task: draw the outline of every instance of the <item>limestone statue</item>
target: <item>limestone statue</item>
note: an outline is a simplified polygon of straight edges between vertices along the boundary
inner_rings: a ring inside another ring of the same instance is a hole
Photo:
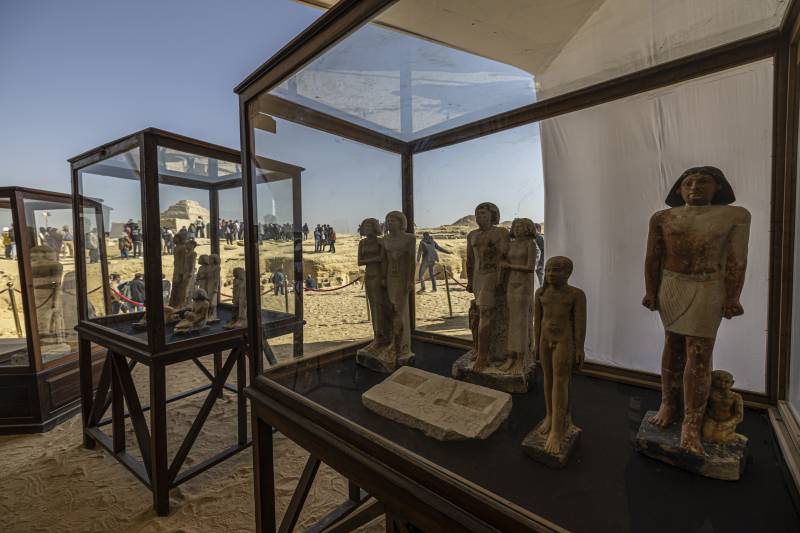
[[[531,231],[533,224],[529,219],[516,219],[514,229],[518,230],[513,243],[506,228],[499,226],[500,214],[496,205],[486,201],[475,208],[475,216],[478,227],[467,235],[467,291],[475,295],[469,310],[469,324],[473,338],[473,348],[452,365],[452,377],[513,393],[527,392],[534,369],[532,358],[532,300],[535,263],[537,252]]]
[[[569,410],[569,390],[572,370],[582,368],[585,355],[584,348],[586,325],[586,297],[582,290],[568,284],[568,280],[573,270],[573,263],[568,257],[556,256],[549,259],[545,265],[544,284],[535,292],[534,315],[534,329],[535,341],[534,358],[540,362],[543,374],[543,390],[545,401],[546,415],[523,444],[530,455],[551,466],[560,467],[565,465],[579,438],[580,430],[573,424]]]
[[[533,327],[533,303],[535,269],[538,261],[539,249],[535,242],[536,230],[532,220],[525,218],[518,218],[513,221],[510,234],[511,240],[508,250],[507,261],[501,263],[501,269],[507,271],[506,295],[508,323],[507,335],[508,351],[506,361],[501,370],[522,374],[525,367],[531,365],[534,342]]]
[[[63,267],[58,260],[57,252],[47,245],[31,246],[30,253],[31,271],[38,330],[42,354],[49,355],[64,353],[69,351],[69,345],[65,343],[64,321],[62,314],[62,297],[61,292]]]
[[[385,296],[386,300],[384,320],[387,328],[388,344],[385,348],[374,352],[359,349],[356,360],[359,364],[380,372],[391,373],[399,366],[412,363],[414,355],[411,351],[410,330],[409,300],[414,288],[415,253],[416,248],[414,235],[406,232],[407,220],[404,214],[398,211],[392,211],[385,216],[386,235],[379,240],[386,260],[382,262],[382,280],[385,287]]]
[[[745,438],[736,433],[736,428],[743,419],[744,412],[743,399],[740,394],[731,390],[734,381],[733,377],[729,372],[715,369],[712,373],[711,389],[704,419],[702,431],[703,440],[719,444],[730,444]]]
[[[388,327],[386,320],[388,301],[386,293],[386,284],[383,275],[386,256],[381,240],[377,237],[381,235],[380,222],[374,218],[367,218],[360,224],[360,232],[364,238],[360,240],[358,248],[358,264],[364,267],[364,284],[369,307],[373,331],[373,341],[363,349],[367,352],[375,353],[384,349],[389,345]]]
[[[223,327],[230,329],[246,327],[247,323],[247,297],[246,288],[245,269],[241,267],[235,267],[233,270],[233,281],[232,290],[233,318]]]
[[[209,255],[205,254],[201,255],[198,259],[199,266],[195,280],[197,287],[202,289],[206,292],[209,303],[208,321],[213,323],[220,321],[217,317],[217,308],[219,297],[220,271],[220,259],[218,255],[213,253]]]
[[[476,221],[479,227],[467,235],[467,291],[473,293],[478,311],[478,341],[474,349],[474,369],[480,370],[491,364],[503,363],[505,359],[505,326],[503,319],[504,301],[501,264],[506,261],[509,243],[509,233],[505,228],[497,226],[500,220],[499,210],[495,204],[486,202],[477,206],[475,210]]]
[[[657,427],[666,429],[681,418],[680,405],[684,405],[679,447],[685,452],[702,455],[701,433],[711,384],[712,353],[718,328],[723,317],[728,319],[744,314],[739,300],[745,277],[750,221],[750,214],[745,208],[728,205],[735,201],[734,193],[722,171],[712,166],[689,168],[678,179],[667,196],[666,203],[670,208],[654,214],[650,221],[645,264],[646,293],[642,302],[649,310],[658,310],[665,329],[665,343],[662,358],[661,388],[662,394],[660,409],[648,422]]]
[[[183,318],[174,328],[174,333],[179,334],[200,331],[207,327],[207,323],[209,307],[209,302],[205,290],[201,289],[196,289],[192,295],[193,302],[191,311],[185,314]]]
[[[182,231],[177,233],[174,237],[173,273],[172,278],[172,290],[169,300],[169,306],[175,308],[180,308],[184,306],[187,301],[196,262],[198,256],[194,250],[196,245],[194,240],[188,238],[187,233]]]

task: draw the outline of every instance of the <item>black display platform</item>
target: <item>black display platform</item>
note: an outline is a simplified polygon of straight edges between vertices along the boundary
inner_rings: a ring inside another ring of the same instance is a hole
[[[776,446],[766,414],[748,410],[738,431],[750,437],[748,464],[740,482],[728,482],[699,477],[635,453],[632,443],[644,412],[658,407],[659,392],[578,375],[574,376],[571,395],[573,420],[583,431],[581,444],[565,470],[551,470],[525,456],[521,444],[525,436],[544,415],[540,376],[529,393],[513,395],[514,407],[507,421],[485,441],[439,442],[402,425],[383,418],[363,407],[360,394],[386,377],[356,365],[352,357],[282,378],[278,382],[344,417],[489,490],[569,530],[581,532],[615,531],[712,532],[753,531],[800,532],[800,520],[794,489],[782,474],[785,466]],[[416,367],[447,376],[453,362],[464,351],[415,341]]]
[[[220,320],[214,323],[209,323],[205,330],[175,335],[173,331],[176,323],[166,325],[165,331],[167,343],[190,339],[227,331],[223,326],[233,319],[233,309],[229,307],[218,307],[217,315]],[[124,319],[125,315],[115,315],[112,320],[96,320],[99,324],[113,329],[126,335],[147,341],[147,329],[136,329],[133,324],[140,320],[141,313],[131,314],[129,321]],[[267,310],[262,310],[262,325],[269,328],[271,324],[295,320],[295,315],[283,312]]]

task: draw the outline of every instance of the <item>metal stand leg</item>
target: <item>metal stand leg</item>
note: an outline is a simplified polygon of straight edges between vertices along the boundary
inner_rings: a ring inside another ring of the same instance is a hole
[[[167,516],[169,512],[169,488],[167,454],[166,425],[166,370],[163,363],[155,361],[150,365],[151,447],[151,473],[150,477],[153,494],[153,504],[158,516]]]

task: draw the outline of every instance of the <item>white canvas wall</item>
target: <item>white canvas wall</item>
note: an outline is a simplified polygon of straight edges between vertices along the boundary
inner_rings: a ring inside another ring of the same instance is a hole
[[[571,283],[586,290],[588,301],[587,357],[596,362],[658,373],[664,332],[657,314],[646,310],[640,303],[644,293],[643,267],[648,220],[655,211],[666,208],[664,201],[669,189],[684,169],[699,165],[715,165],[724,170],[741,205],[752,213],[749,261],[742,300],[746,315],[722,323],[714,353],[715,367],[733,372],[737,388],[765,392],[772,114],[772,60],[765,61],[547,120],[541,126],[546,198],[545,202],[547,254],[571,256],[576,266]]]

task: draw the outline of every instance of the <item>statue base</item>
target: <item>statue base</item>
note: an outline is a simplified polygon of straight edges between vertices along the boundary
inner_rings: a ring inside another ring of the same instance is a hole
[[[556,469],[560,469],[565,467],[574,451],[577,447],[580,439],[581,429],[570,423],[568,428],[561,441],[560,453],[556,454],[551,454],[545,450],[545,445],[548,435],[539,433],[538,430],[543,422],[542,421],[526,436],[522,443],[523,450],[528,456],[550,468]]]
[[[535,376],[535,364],[528,366],[520,373],[510,373],[495,367],[489,366],[481,370],[473,370],[473,362],[474,350],[470,350],[453,363],[451,371],[452,377],[478,385],[510,393],[527,393]]]
[[[177,330],[179,329],[174,329],[173,334],[180,336],[183,335],[187,335],[204,331],[209,329],[209,325],[205,325],[200,327]]]
[[[379,383],[362,394],[362,403],[368,409],[390,420],[421,431],[429,437],[442,441],[477,439],[486,439],[505,421],[512,409],[512,398],[509,394],[466,383],[411,367],[406,366],[398,370]]]
[[[747,437],[737,434],[736,442],[729,444],[719,444],[703,441],[705,452],[702,456],[689,453],[679,447],[680,439],[680,423],[675,423],[667,428],[661,428],[650,423],[648,419],[656,414],[656,411],[648,411],[642,421],[635,442],[635,447],[640,453],[663,462],[702,476],[717,479],[735,481],[739,479],[745,468],[746,460]]]
[[[384,350],[370,350],[363,348],[357,351],[356,358],[356,363],[368,369],[382,373],[390,374],[402,366],[412,366],[416,357],[413,353],[409,353],[396,359],[396,363],[388,361],[386,359]]]

